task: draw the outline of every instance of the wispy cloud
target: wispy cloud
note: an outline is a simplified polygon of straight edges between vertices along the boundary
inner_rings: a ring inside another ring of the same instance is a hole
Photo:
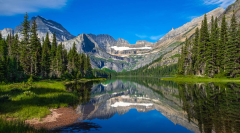
[[[144,39],[148,37],[149,36],[143,35],[135,34],[136,36],[142,39]]]
[[[209,5],[213,5],[217,4],[224,8],[225,8],[236,1],[237,0],[203,0],[204,2],[204,4]]]
[[[189,16],[191,17],[187,17],[192,20],[201,16]]]
[[[150,39],[155,41],[160,39],[163,35],[151,36],[143,35],[135,34],[136,36],[142,39]]]
[[[67,2],[67,0],[0,0],[0,15],[4,16],[9,16],[18,14],[22,14],[26,12],[37,12],[41,9],[59,9],[65,6]]]
[[[159,35],[155,36],[150,36],[150,39],[153,40],[158,40],[164,35]]]

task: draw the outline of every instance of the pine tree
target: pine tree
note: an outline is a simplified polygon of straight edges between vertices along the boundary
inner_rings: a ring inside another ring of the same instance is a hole
[[[2,39],[2,34],[0,32],[0,42]]]
[[[30,44],[30,52],[31,64],[30,68],[31,72],[31,75],[33,75],[37,76],[39,74],[40,70],[40,66],[41,52],[40,53],[41,49],[41,44],[38,38],[37,31],[37,25],[35,20],[34,19],[31,29]]]
[[[51,56],[52,60],[56,55],[57,49],[57,44],[55,32],[53,34],[53,41],[51,47]]]
[[[206,52],[206,51],[209,47],[209,34],[208,30],[207,17],[205,13],[204,17],[204,21],[203,19],[202,26],[200,32],[199,48],[199,56],[198,54],[199,66],[200,74],[204,74],[204,70],[206,65],[206,61],[205,63],[206,58],[209,58],[209,56]]]
[[[51,69],[50,76],[53,77],[57,77],[57,73],[56,62],[57,61],[55,57],[56,55],[57,49],[57,45],[55,31],[53,34],[53,41],[51,47]]]
[[[235,77],[238,72],[236,69],[237,65],[236,67],[236,62],[237,56],[236,58],[237,51],[236,49],[238,44],[237,39],[237,24],[235,16],[235,14],[233,14],[231,21],[231,23],[229,33],[229,38],[227,43],[226,54],[225,60],[226,68],[226,72],[227,76]]]
[[[220,73],[223,73],[225,70],[225,58],[226,54],[225,51],[227,47],[228,36],[227,29],[227,24],[225,16],[225,14],[222,19],[221,25],[220,40],[218,48],[219,48],[218,53],[218,59],[219,63],[218,63],[220,71]]]
[[[213,16],[212,15],[211,23],[211,27],[210,42],[207,44],[209,44],[206,52],[207,54],[206,60],[207,62],[207,66],[206,66],[208,71],[205,73],[207,73],[209,77],[213,77],[216,72],[217,67],[216,64],[217,52],[216,52],[218,41],[218,28],[217,24],[216,24]]]
[[[89,55],[87,55],[87,68],[86,77],[89,78],[93,78],[93,74],[92,70],[91,61]]]
[[[29,16],[28,18],[27,12],[24,17],[24,21],[22,22],[22,26],[21,33],[23,36],[23,38],[22,43],[26,45],[30,44],[29,43],[29,37],[30,23],[28,20]]]
[[[198,66],[198,62],[200,62],[196,59],[199,59],[197,57],[198,53],[199,39],[199,30],[197,27],[195,31],[195,35],[192,51],[193,55],[192,56],[192,62],[193,74],[197,74]]]
[[[50,46],[49,36],[47,32],[45,40],[43,44],[42,51],[41,66],[41,75],[44,77],[48,77],[48,75],[50,71],[50,60],[51,62],[50,57],[50,50],[51,44]]]
[[[63,50],[62,43],[58,45],[57,48],[56,57],[55,55],[56,63],[57,70],[56,73],[57,77],[60,78],[64,71],[63,68]]]
[[[8,57],[8,53],[7,44],[3,38],[0,42],[0,81],[2,81],[6,82],[7,73]]]
[[[23,38],[21,42],[21,57],[20,59],[21,65],[24,71],[24,75],[25,74],[29,75],[30,73],[30,61],[31,63],[29,56],[30,56],[29,53],[30,49],[29,51],[29,38],[30,22],[28,21],[28,17],[27,12],[24,17],[24,21],[22,22],[22,26],[21,33],[23,37]]]
[[[236,69],[239,73],[240,70],[240,22],[239,22],[237,34],[237,42],[236,53],[237,51],[236,58]],[[239,74],[235,76],[238,76],[239,78],[239,75]]]
[[[184,56],[184,46],[182,45],[181,51],[181,55],[178,60],[178,75],[184,75],[184,61],[185,57]]]

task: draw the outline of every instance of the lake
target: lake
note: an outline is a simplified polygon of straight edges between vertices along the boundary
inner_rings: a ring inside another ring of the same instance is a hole
[[[113,79],[100,82],[90,82],[83,84],[71,84],[66,87],[68,91],[74,91],[79,92],[80,102],[74,106],[77,114],[80,114],[79,120],[68,126],[59,128],[55,131],[66,132],[78,132],[117,133],[150,132],[173,133],[198,133],[202,132],[209,133],[213,132],[220,133],[227,133],[240,132],[240,85],[235,83],[179,83],[168,81],[163,81],[157,78],[127,78],[123,79]]]

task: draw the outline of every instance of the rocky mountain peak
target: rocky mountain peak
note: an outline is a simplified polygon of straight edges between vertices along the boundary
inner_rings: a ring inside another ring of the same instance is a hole
[[[130,43],[128,41],[121,38],[118,38],[117,41],[117,43],[121,43],[128,44]]]
[[[58,41],[64,41],[69,40],[74,38],[76,36],[71,35],[62,25],[54,21],[46,19],[40,16],[35,16],[37,17],[32,17],[30,21],[30,25],[32,25],[33,21],[35,20],[37,24],[38,28],[38,36],[40,39],[44,37],[45,37],[47,32],[49,33],[50,40],[52,40],[53,36],[54,31],[55,32],[57,40]],[[17,25],[14,31],[15,35],[17,33],[20,33],[20,29],[23,27],[20,24],[18,27]],[[21,39],[21,36],[20,37]]]
[[[154,44],[145,40],[140,40],[136,42],[136,45],[145,44]]]

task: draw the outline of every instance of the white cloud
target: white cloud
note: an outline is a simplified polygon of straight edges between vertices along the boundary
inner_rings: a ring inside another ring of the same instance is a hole
[[[225,8],[236,1],[237,0],[204,0],[204,4],[209,5],[213,5],[217,4],[224,8]]]
[[[37,12],[41,9],[59,9],[65,6],[67,2],[67,0],[0,0],[0,15],[11,16],[11,15],[22,14],[26,12],[30,13],[31,12]]]
[[[143,35],[136,34],[136,36],[142,39],[147,38],[149,36]]]
[[[159,40],[162,36],[163,35],[158,35],[156,36],[150,36],[150,39],[153,40]]]

